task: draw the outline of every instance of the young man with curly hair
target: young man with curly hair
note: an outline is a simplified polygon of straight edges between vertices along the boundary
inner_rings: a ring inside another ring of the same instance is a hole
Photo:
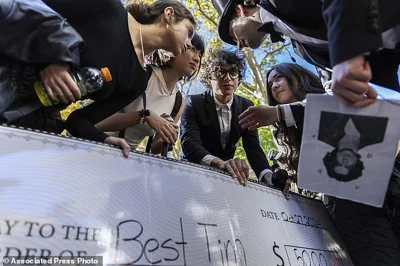
[[[254,104],[249,100],[234,94],[244,76],[246,68],[245,58],[241,52],[231,52],[227,50],[217,49],[210,52],[202,64],[201,82],[209,89],[202,94],[187,96],[186,101],[186,106],[181,119],[181,140],[182,148],[185,158],[192,162],[213,167],[227,171],[242,184],[246,184],[249,173],[249,169],[245,161],[234,157],[236,149],[236,143],[242,138],[244,149],[250,164],[259,179],[278,187],[284,187],[287,177],[287,172],[273,173],[265,155],[260,146],[258,132],[240,128],[238,115]],[[289,191],[284,191],[286,196]]]

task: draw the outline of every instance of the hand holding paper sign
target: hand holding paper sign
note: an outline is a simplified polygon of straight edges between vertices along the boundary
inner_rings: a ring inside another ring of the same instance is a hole
[[[353,107],[362,107],[373,103],[377,97],[376,93],[368,83],[372,77],[370,64],[366,60],[364,56],[358,56],[337,64],[333,67],[332,84],[332,91],[340,100],[345,105]]]

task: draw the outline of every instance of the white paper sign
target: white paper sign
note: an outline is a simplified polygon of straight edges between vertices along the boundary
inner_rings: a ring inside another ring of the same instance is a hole
[[[285,200],[280,191],[254,183],[244,187],[221,172],[187,163],[153,157],[133,152],[127,160],[118,149],[89,142],[0,126],[0,143],[1,147],[0,164],[0,256],[64,256],[92,255],[103,256],[104,262],[111,264],[202,266],[213,265],[285,266],[290,265],[345,266],[352,265],[344,249],[340,238],[324,205],[319,201],[292,195],[289,201]]]
[[[396,149],[400,134],[400,118],[399,113],[400,101],[392,101],[378,100],[373,104],[364,108],[349,108],[340,103],[337,97],[326,95],[308,95],[305,116],[299,166],[299,187],[374,206],[382,207],[389,180],[393,169]]]

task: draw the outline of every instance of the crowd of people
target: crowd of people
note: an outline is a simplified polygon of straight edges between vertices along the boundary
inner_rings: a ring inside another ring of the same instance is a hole
[[[120,0],[30,0],[1,0],[0,5],[0,27],[3,33],[0,38],[0,122],[58,133],[65,129],[73,136],[120,147],[125,157],[149,136],[148,151],[157,154],[161,152],[164,142],[173,147],[180,137],[182,148],[181,159],[227,171],[242,184],[246,186],[250,169],[245,160],[235,158],[236,145],[241,138],[251,168],[260,181],[279,188],[287,199],[292,182],[296,182],[304,120],[305,98],[308,93],[325,94],[328,88],[346,106],[361,108],[376,102],[377,94],[370,86],[370,82],[400,91],[397,73],[400,60],[400,2],[396,0],[310,0],[306,1],[286,0],[212,0],[213,5],[220,16],[218,33],[221,40],[238,48],[237,50],[219,48],[206,51],[206,44],[196,30],[196,21],[189,9],[176,0],[158,0],[150,4],[135,0],[124,6]],[[397,157],[384,208],[377,208],[342,199],[332,198],[333,209],[331,213],[355,266],[392,266],[400,264],[400,228],[396,209],[400,208],[399,167],[400,157]],[[235,94],[246,73],[246,60],[240,50],[247,47],[257,50],[269,35],[272,42],[284,42],[289,39],[297,53],[307,61],[316,66],[319,77],[303,67],[292,63],[282,63],[272,67],[265,75],[268,104],[255,106],[251,100]],[[85,97],[94,102],[75,111],[64,122],[59,113],[65,106],[82,98],[81,91],[68,72],[81,67],[108,68],[112,79],[99,90]],[[273,125],[275,138],[286,154],[284,161],[286,169],[269,164],[260,144],[257,128]],[[198,77],[206,89],[204,93],[183,98],[177,84],[180,80],[188,81]],[[53,105],[46,108],[40,104],[30,83],[39,77],[46,92]],[[337,158],[332,156],[333,164],[338,165]]]

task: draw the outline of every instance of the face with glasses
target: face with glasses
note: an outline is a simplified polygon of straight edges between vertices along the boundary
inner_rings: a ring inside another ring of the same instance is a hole
[[[240,72],[236,65],[232,64],[222,64],[215,67],[212,73],[211,78],[210,84],[212,89],[215,96],[219,95],[222,96],[228,96],[233,95],[238,86],[239,82],[239,78]]]

